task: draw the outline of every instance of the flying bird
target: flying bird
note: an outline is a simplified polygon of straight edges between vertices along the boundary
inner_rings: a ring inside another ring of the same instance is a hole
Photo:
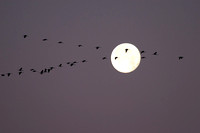
[[[67,62],[67,64],[70,64],[70,62]]]
[[[54,67],[50,67],[51,70],[55,68]]]
[[[17,74],[21,75],[22,73],[22,71],[21,71]]]
[[[59,64],[59,67],[62,67],[62,64]]]
[[[179,60],[183,59],[183,56],[179,56]]]
[[[78,47],[82,47],[82,45],[78,45]]]
[[[23,71],[22,68],[23,70],[22,66],[19,70],[19,71]]]
[[[101,46],[98,46],[94,47],[98,50],[100,47]]]
[[[28,36],[26,35],[22,36],[25,38]]]
[[[141,57],[141,59],[147,58],[145,57]]]
[[[141,55],[143,53],[145,53],[145,51],[141,51]]]
[[[73,66],[74,64],[75,63],[71,63],[70,66]]]
[[[43,69],[40,73],[41,74],[45,73],[44,72]]]
[[[154,52],[153,55],[158,55],[157,52]]]
[[[51,70],[52,69],[48,69],[47,73],[48,71],[48,74]]]
[[[82,60],[83,63],[88,61],[86,61],[86,60]]]
[[[34,69],[30,69],[30,71],[35,72],[37,71]]]
[[[12,73],[7,73],[8,78],[11,74]]]
[[[46,37],[44,40],[43,38],[43,41],[47,41]]]
[[[44,73],[48,72],[47,71],[46,67],[44,70]]]
[[[125,49],[126,54],[128,50],[129,49]]]
[[[1,76],[5,76],[5,74],[1,74]]]
[[[115,61],[117,58],[119,57],[115,57]]]
[[[104,60],[108,58],[104,57],[102,59]]]
[[[60,44],[64,42],[60,41],[58,43]]]
[[[74,63],[79,63],[75,61],[72,63],[76,64]]]

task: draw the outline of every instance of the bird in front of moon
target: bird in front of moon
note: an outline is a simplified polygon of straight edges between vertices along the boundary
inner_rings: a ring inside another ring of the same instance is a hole
[[[120,44],[114,48],[111,54],[111,62],[114,68],[118,71],[122,73],[129,73],[133,71],[139,66],[141,59],[140,51],[139,51],[137,47],[132,44],[128,43],[123,43],[121,44]]]

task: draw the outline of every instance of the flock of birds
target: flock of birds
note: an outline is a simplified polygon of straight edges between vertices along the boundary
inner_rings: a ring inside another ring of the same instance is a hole
[[[32,69],[29,70],[34,73],[38,73],[42,75],[46,73],[49,73],[53,70],[57,68],[54,66],[50,66],[52,67],[45,68],[41,70],[38,71],[38,70],[32,68]],[[72,61],[74,62],[67,62],[66,64],[72,67],[73,66],[79,62],[75,61]],[[5,73],[1,74],[2,77],[6,76],[9,77],[14,73],[8,72],[10,73]],[[24,74],[23,73],[24,71],[22,67],[18,69],[18,75]],[[158,54],[158,52],[155,52],[151,55],[157,56]],[[98,50],[102,47],[99,46],[96,46],[95,49]],[[180,60],[184,58],[183,56],[179,56],[178,59]],[[23,35],[23,38],[27,38],[29,36],[27,35]],[[106,57],[102,57],[102,60],[106,60],[108,58]],[[84,59],[85,60],[80,61],[83,63],[85,63],[88,61]],[[60,64],[56,67],[63,67],[63,64]],[[141,51],[141,53],[140,51],[141,55],[144,53],[146,53],[146,51]],[[141,59],[145,59],[147,57],[143,56],[141,56]],[[46,41],[49,40],[45,38],[43,39],[42,40],[42,41]],[[76,45],[79,47],[83,47],[83,45]],[[60,41],[58,43],[60,44],[64,42]],[[125,49],[125,52],[129,51],[127,50],[129,49]],[[119,57],[115,57],[115,61],[117,58]]]

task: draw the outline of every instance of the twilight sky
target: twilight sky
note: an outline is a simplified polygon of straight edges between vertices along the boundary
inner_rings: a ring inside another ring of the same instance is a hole
[[[199,60],[200,38],[200,4],[199,0],[16,0],[0,0],[0,74],[9,72],[14,73],[9,77],[0,77],[0,132],[3,133],[200,133],[200,112],[199,82],[200,64]],[[127,74],[123,74],[116,71],[113,67],[110,61],[110,56],[114,47],[123,42],[128,42],[133,44],[141,50],[145,50],[146,59],[142,60],[140,65],[134,72]],[[48,74],[41,75],[37,73],[30,72],[29,69],[33,68],[38,70],[55,65],[56,69]],[[76,65],[71,67],[66,64],[69,61],[79,61]],[[24,73],[19,76],[18,71],[19,67],[23,67]],[[185,57],[180,62],[177,57],[181,55]],[[156,51],[160,54],[156,57],[151,54]],[[61,63],[65,65],[61,68],[56,67]],[[85,63],[80,63],[84,59],[89,61]],[[100,50],[95,49],[96,46],[101,46]],[[101,60],[105,55],[109,59]],[[43,43],[42,38],[49,39]],[[63,44],[58,44],[57,41],[63,41]],[[76,46],[80,44],[84,46],[80,48]],[[23,38],[24,33],[29,37]]]

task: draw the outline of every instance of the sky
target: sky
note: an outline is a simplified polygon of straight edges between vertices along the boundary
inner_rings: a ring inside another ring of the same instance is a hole
[[[200,25],[200,2],[196,0],[78,0],[17,0],[0,0],[0,74],[11,72],[11,77],[0,76],[0,133],[7,133],[109,133],[200,133],[200,112],[199,82],[200,64],[199,59]],[[122,43],[132,43],[141,51],[147,51],[143,54],[146,58],[141,60],[140,64],[136,70],[127,74],[121,73],[115,70],[112,65],[110,60],[111,52],[117,45]],[[43,74],[43,75],[29,71],[32,67],[38,71],[51,66],[57,67],[52,72]],[[79,62],[72,67],[65,63],[69,62],[76,61]],[[18,69],[23,67],[23,73],[18,76]],[[152,55],[155,51],[159,52],[157,56]],[[183,60],[178,60],[178,56],[183,56]],[[28,38],[23,38],[24,33],[28,35]],[[97,46],[101,46],[99,50],[94,49]],[[46,42],[41,40],[45,38],[49,39]],[[88,61],[84,63],[80,62],[84,59]],[[57,66],[62,63],[64,67]],[[77,47],[77,45],[83,45],[83,47]],[[108,59],[102,60],[104,56]],[[62,44],[57,43],[62,40]]]

